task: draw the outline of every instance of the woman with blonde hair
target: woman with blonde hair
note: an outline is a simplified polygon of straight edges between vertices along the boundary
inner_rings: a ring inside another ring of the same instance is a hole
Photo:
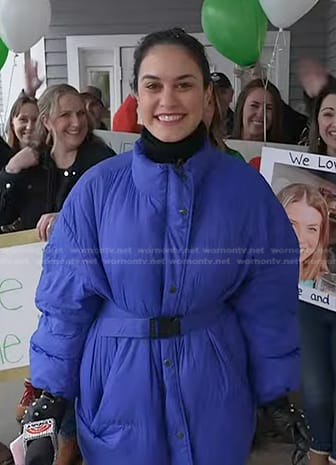
[[[327,258],[327,249],[329,241],[329,227],[328,206],[326,201],[323,196],[317,188],[308,184],[296,183],[283,188],[278,194],[278,198],[284,207],[292,224],[298,238],[300,246],[300,281],[304,284],[314,287],[321,274],[328,271]]]
[[[64,84],[48,87],[38,100],[39,115],[36,123],[35,138],[29,145],[12,157],[0,174],[0,225],[10,224],[20,218],[20,229],[31,229],[37,227],[40,239],[46,240],[48,230],[56,214],[61,208],[65,199],[81,175],[92,166],[115,153],[93,134],[83,101],[78,91],[74,87]]]

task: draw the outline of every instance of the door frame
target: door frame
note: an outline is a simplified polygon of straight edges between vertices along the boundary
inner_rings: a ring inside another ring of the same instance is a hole
[[[114,83],[117,84],[122,80],[121,57],[120,49],[123,47],[135,47],[145,34],[122,34],[120,35],[92,35],[70,36],[66,36],[68,83],[79,89],[80,85],[80,75],[79,62],[81,50],[113,50],[115,79]],[[282,97],[284,101],[288,102],[289,94],[289,77],[290,55],[290,31],[283,31],[281,51],[276,56],[275,65],[277,80],[273,83],[280,88]],[[114,108],[111,108],[111,112],[116,110],[121,103],[121,85],[114,85]],[[264,47],[274,47],[277,35],[277,31],[268,31],[265,40]],[[204,45],[210,46],[212,45],[207,38],[204,33],[191,33]]]

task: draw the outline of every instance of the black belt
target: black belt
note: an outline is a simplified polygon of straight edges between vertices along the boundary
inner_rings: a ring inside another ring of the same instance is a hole
[[[222,312],[220,308],[211,309],[205,310],[201,313],[190,314],[183,316],[167,316],[148,318],[134,318],[120,317],[116,318],[103,316],[100,321],[100,325],[98,333],[102,336],[134,338],[139,338],[160,339],[165,338],[178,337],[193,331],[204,329],[212,325],[218,318]]]

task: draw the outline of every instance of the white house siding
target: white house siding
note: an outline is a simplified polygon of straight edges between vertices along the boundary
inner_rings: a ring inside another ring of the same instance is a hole
[[[49,85],[67,81],[66,48],[65,36],[70,35],[87,35],[110,34],[144,34],[154,30],[176,26],[184,27],[188,32],[201,32],[200,15],[202,0],[143,0],[139,1],[129,0],[118,1],[114,0],[51,0],[52,6],[52,19],[50,31],[46,39],[46,53],[47,81]],[[322,0],[304,17],[290,28],[291,36],[290,93],[290,103],[296,107],[300,106],[302,94],[295,73],[296,65],[299,58],[309,55],[318,57],[324,62],[326,58],[327,30],[326,26],[330,0]],[[335,43],[336,41],[336,4],[335,9]]]
[[[327,45],[326,62],[329,70],[332,74],[336,75],[336,2],[330,0],[328,4],[327,13],[328,11],[327,30]]]
[[[299,107],[302,101],[302,91],[296,77],[296,71],[298,60],[305,57],[312,57],[320,59],[324,63],[326,62],[327,40],[327,27],[326,27],[328,11],[328,7],[332,0],[320,0],[312,10],[300,20],[290,28],[291,34],[291,48],[290,71],[290,103],[295,107]]]

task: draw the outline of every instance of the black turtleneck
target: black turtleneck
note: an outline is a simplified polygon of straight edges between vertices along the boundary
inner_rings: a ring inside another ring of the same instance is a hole
[[[173,142],[162,142],[154,136],[144,127],[142,131],[141,140],[142,140],[146,156],[153,161],[159,163],[170,163],[181,164],[183,163],[197,152],[203,146],[207,132],[206,127],[202,121],[193,132],[181,141]]]

